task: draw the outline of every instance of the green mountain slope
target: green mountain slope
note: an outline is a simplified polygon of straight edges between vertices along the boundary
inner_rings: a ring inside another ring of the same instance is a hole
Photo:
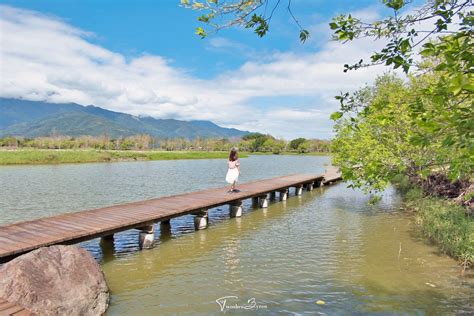
[[[112,137],[129,136],[137,134],[133,129],[129,129],[123,126],[106,119],[90,114],[78,112],[65,112],[30,122],[17,124],[3,130],[1,134],[8,135],[19,135],[30,138],[39,136],[62,135],[75,136],[88,135],[97,136],[106,133]]]
[[[111,111],[90,105],[84,106],[72,103],[68,104],[53,104],[44,102],[28,101],[12,99],[0,98],[0,137],[11,136],[21,136],[30,137],[49,136],[53,134],[73,136],[88,135],[97,136],[106,133],[112,137],[127,136],[139,134],[148,134],[155,137],[161,137],[174,138],[181,137],[190,139],[198,137],[206,138],[213,137],[224,137],[228,138],[240,137],[249,133],[231,128],[224,128],[208,121],[183,121],[171,119],[157,119],[150,117],[138,117],[123,113]]]

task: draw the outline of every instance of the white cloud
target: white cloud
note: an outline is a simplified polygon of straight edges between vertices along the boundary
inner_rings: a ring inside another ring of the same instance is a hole
[[[82,104],[92,104],[116,111],[169,118],[211,120],[221,125],[268,133],[287,138],[302,136],[328,138],[331,134],[331,123],[328,117],[338,106],[332,97],[342,91],[353,90],[373,80],[384,68],[370,68],[347,73],[342,73],[342,64],[366,57],[375,50],[374,41],[361,40],[346,46],[332,41],[324,45],[320,51],[310,54],[279,53],[266,56],[264,60],[247,62],[238,69],[228,71],[212,79],[204,80],[191,76],[183,70],[172,67],[169,61],[160,56],[145,55],[128,60],[123,56],[87,41],[93,34],[77,29],[54,17],[7,6],[1,6],[2,13],[0,21],[0,61],[1,73],[0,92],[2,97],[19,97],[31,100],[42,100],[52,102],[74,102]],[[261,107],[252,105],[253,98],[272,98],[276,96],[303,96],[310,100],[314,100],[314,104],[288,104],[284,107],[267,106]],[[240,44],[221,38],[213,38],[209,44],[215,48],[228,48]]]

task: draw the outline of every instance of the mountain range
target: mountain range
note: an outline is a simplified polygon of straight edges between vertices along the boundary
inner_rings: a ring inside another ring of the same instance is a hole
[[[97,136],[106,134],[112,137],[123,137],[140,134],[148,134],[154,137],[171,138],[182,138],[193,139],[197,137],[206,138],[219,137],[232,138],[244,136],[250,132],[221,127],[209,121],[186,121],[171,119],[157,119],[150,117],[134,116],[129,114],[111,111],[91,105],[85,106],[73,103],[61,104],[5,98],[0,98],[0,137],[13,136],[21,136],[31,138],[35,137],[56,135],[79,136],[86,135]]]

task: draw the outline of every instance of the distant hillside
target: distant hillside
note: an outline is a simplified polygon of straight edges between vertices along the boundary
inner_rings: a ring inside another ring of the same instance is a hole
[[[148,134],[154,137],[176,138],[180,137],[191,139],[198,137],[206,138],[217,137],[224,137],[228,138],[244,136],[250,132],[221,127],[209,121],[183,121],[171,119],[157,119],[150,117],[139,117],[123,113],[111,111],[90,105],[84,106],[75,103],[61,104],[0,98],[0,137],[11,136],[37,137],[55,134],[73,136],[87,135],[98,136],[107,133],[110,137],[129,136],[139,134]]]

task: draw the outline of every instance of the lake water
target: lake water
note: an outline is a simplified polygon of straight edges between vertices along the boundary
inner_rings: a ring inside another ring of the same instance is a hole
[[[220,314],[224,300],[228,314],[319,314],[323,315],[362,314],[442,315],[474,312],[474,287],[472,274],[462,273],[455,261],[439,253],[436,247],[428,244],[418,233],[410,215],[402,211],[400,198],[394,190],[388,189],[378,205],[368,206],[369,197],[340,183],[305,193],[300,197],[291,196],[287,202],[272,202],[268,209],[251,208],[250,201],[244,202],[244,215],[240,218],[229,218],[227,206],[210,210],[210,224],[207,230],[194,231],[192,215],[171,220],[171,227],[157,225],[155,249],[138,251],[138,231],[133,230],[117,234],[112,244],[95,240],[80,244],[93,254],[101,264],[111,290],[111,304],[107,315]],[[183,160],[175,161],[133,162],[43,166],[0,166],[0,224],[120,203],[157,197],[224,185],[226,162],[222,160]],[[295,156],[253,156],[242,160],[242,182],[295,173],[320,173],[331,160],[327,157]]]

